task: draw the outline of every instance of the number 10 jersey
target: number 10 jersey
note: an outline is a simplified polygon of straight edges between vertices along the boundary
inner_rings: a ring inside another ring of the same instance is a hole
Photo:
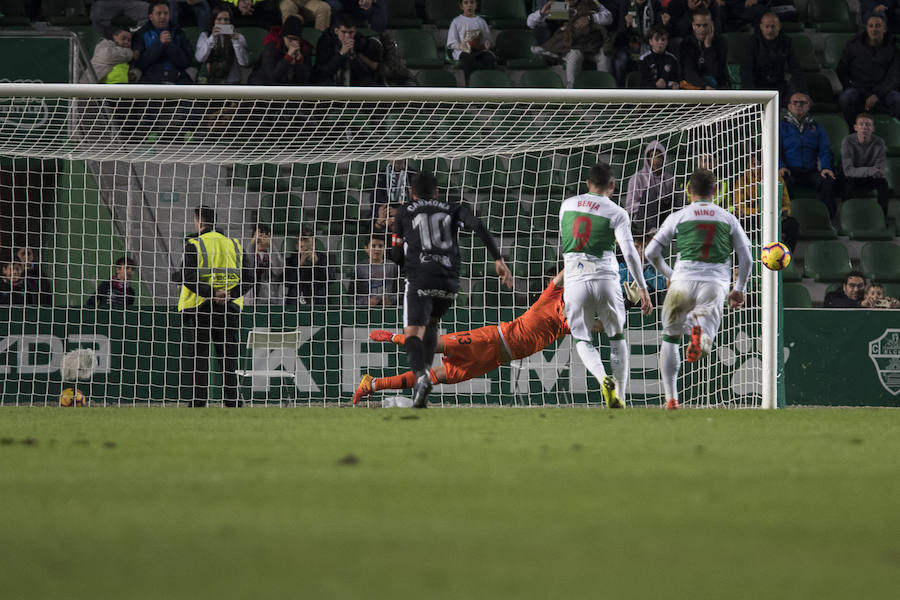
[[[630,228],[630,220],[626,211],[607,197],[590,193],[569,198],[563,202],[560,211],[560,227],[561,249],[564,259],[566,280],[592,279],[619,280],[619,270],[615,255],[616,241],[621,246],[633,247]]]

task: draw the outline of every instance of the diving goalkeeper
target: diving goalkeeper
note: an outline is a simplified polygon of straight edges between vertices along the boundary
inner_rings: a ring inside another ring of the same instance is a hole
[[[563,305],[563,273],[558,273],[528,310],[513,321],[462,332],[451,333],[440,336],[435,351],[443,353],[442,364],[429,370],[431,382],[453,384],[479,377],[510,361],[527,357],[538,352],[569,333]],[[368,374],[364,375],[353,397],[353,404],[377,391],[392,389],[411,389],[415,383],[415,375],[411,370],[401,374],[377,379]],[[392,342],[398,345],[404,345],[405,336],[382,330],[371,331],[369,337],[374,341]]]

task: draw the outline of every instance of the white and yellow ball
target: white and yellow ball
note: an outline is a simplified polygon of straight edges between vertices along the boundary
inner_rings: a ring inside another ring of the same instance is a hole
[[[75,406],[76,407],[82,407],[86,405],[86,400],[84,395],[80,390],[71,388],[65,388],[61,394],[59,400],[60,406],[67,407]]]
[[[779,271],[787,267],[790,263],[792,259],[790,250],[786,245],[780,242],[775,242],[766,245],[762,248],[761,257],[761,261],[766,268],[775,271]]]

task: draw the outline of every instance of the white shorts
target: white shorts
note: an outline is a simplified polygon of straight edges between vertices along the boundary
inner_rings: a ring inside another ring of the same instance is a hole
[[[729,289],[724,283],[709,281],[675,281],[668,287],[663,305],[662,316],[663,334],[667,336],[679,337],[689,332],[693,326],[700,325],[704,333],[715,339],[722,318],[724,303]]]
[[[618,280],[566,280],[564,287],[564,300],[566,316],[571,333],[575,340],[590,341],[594,318],[600,319],[607,336],[612,337],[622,334],[624,330],[626,315],[621,285]]]

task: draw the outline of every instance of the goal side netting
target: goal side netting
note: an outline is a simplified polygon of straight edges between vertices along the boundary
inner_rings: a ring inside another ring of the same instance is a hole
[[[3,405],[43,405],[69,401],[100,405],[175,403],[193,400],[190,383],[207,365],[185,357],[187,334],[178,307],[186,239],[195,232],[195,208],[213,208],[217,230],[240,241],[258,281],[243,303],[239,344],[208,350],[208,399],[221,401],[225,384],[217,351],[235,360],[240,398],[251,405],[348,404],[363,373],[382,379],[408,371],[403,346],[369,340],[370,330],[402,331],[401,274],[379,256],[394,206],[407,197],[409,178],[418,171],[435,172],[441,196],[470,205],[494,234],[515,276],[514,290],[500,286],[491,257],[473,234],[461,232],[461,293],[442,323],[442,332],[461,332],[514,319],[529,307],[559,268],[559,209],[563,199],[586,191],[587,170],[601,160],[612,165],[616,179],[613,199],[631,213],[634,240],[646,243],[667,216],[687,203],[686,178],[699,165],[712,169],[720,182],[715,201],[736,214],[750,236],[754,258],[762,244],[778,239],[774,155],[774,93],[532,90],[463,90],[126,86],[0,85],[0,188],[3,279],[0,334],[0,377]],[[726,309],[712,355],[694,364],[684,363],[679,378],[683,405],[701,407],[776,406],[777,280],[754,263],[744,309]],[[566,337],[535,354],[463,383],[435,387],[431,401],[451,405],[562,405],[602,403],[599,388]],[[658,358],[662,337],[659,308],[646,318],[635,308],[628,310],[626,337],[631,351],[631,378],[626,395],[631,406],[664,404]],[[648,271],[654,303],[660,308],[665,296],[666,278]],[[412,395],[409,389],[378,392],[364,401],[369,406]],[[609,342],[602,333],[596,340],[609,370]]]

